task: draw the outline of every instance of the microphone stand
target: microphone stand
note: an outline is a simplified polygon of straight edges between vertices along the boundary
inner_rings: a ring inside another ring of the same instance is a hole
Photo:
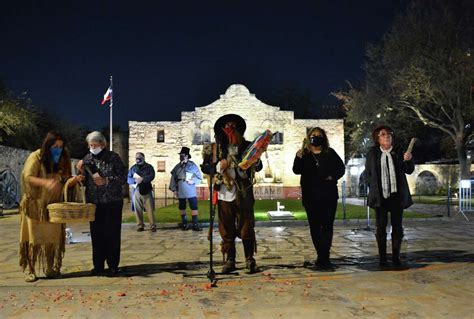
[[[215,207],[213,204],[213,180],[215,173],[215,167],[211,166],[209,171],[210,181],[209,185],[210,197],[209,201],[210,207],[210,213],[209,236],[210,248],[209,253],[210,257],[209,268],[207,275],[207,277],[210,281],[212,287],[217,287],[217,281],[215,272],[213,268],[213,230],[215,214]]]
[[[210,243],[209,246],[209,254],[210,258],[209,263],[209,268],[207,273],[207,277],[210,281],[210,287],[217,287],[217,281],[216,274],[213,267],[213,232],[215,213],[215,207],[213,204],[213,195],[214,190],[213,185],[213,180],[216,173],[216,163],[213,161],[217,158],[217,154],[212,153],[209,163],[205,161],[201,166],[201,171],[209,176],[209,213],[210,215],[208,239]],[[216,140],[216,150],[219,148]]]

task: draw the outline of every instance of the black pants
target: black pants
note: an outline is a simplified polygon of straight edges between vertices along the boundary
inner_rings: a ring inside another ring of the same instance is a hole
[[[330,250],[332,243],[334,222],[337,206],[337,199],[333,199],[329,200],[321,199],[305,205],[306,212],[308,219],[312,241],[317,253],[319,262],[329,262]]]
[[[121,238],[122,211],[123,201],[118,201],[104,204],[97,204],[95,216],[95,221],[91,222],[90,225],[92,244],[92,255],[94,268],[100,271],[104,269],[105,262],[107,262],[109,269],[118,268],[120,260]]]
[[[392,237],[403,238],[403,229],[402,225],[403,215],[403,209],[400,203],[400,199],[398,194],[394,193],[387,199],[382,199],[381,206],[376,208],[375,207],[376,225],[376,237],[382,239],[387,237],[386,229],[388,222],[388,214],[390,211],[390,218],[392,229]]]

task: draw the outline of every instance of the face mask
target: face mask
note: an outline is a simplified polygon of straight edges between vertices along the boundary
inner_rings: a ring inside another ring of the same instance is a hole
[[[102,148],[101,147],[93,148],[91,146],[90,151],[93,155],[98,155],[102,150]]]
[[[136,162],[138,165],[142,165],[144,162],[143,158],[136,158]]]
[[[310,139],[311,146],[312,145],[316,147],[321,146],[323,144],[324,138],[321,136],[312,136]]]
[[[228,139],[229,143],[233,145],[237,145],[238,144],[238,140],[234,130],[234,127],[227,127],[223,129]]]
[[[188,160],[188,156],[184,154],[180,154],[180,161],[183,162],[187,162]]]
[[[62,148],[58,147],[51,147],[50,150],[52,157],[53,162],[57,164],[58,163],[62,153]]]

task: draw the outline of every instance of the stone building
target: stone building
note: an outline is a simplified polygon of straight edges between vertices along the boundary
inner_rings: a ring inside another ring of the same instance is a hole
[[[409,188],[412,195],[425,195],[446,194],[448,186],[456,190],[459,186],[459,175],[460,173],[459,164],[424,163],[426,164],[416,164],[413,174],[406,175]],[[365,177],[365,158],[351,158],[346,165],[347,191],[347,195],[350,197],[365,196],[366,192]],[[474,163],[471,166],[471,172],[474,171]]]
[[[294,111],[282,111],[279,107],[268,105],[258,99],[243,85],[235,84],[230,86],[220,98],[207,106],[196,107],[194,111],[181,113],[181,121],[151,121],[145,122],[129,121],[129,166],[133,165],[135,153],[139,151],[145,153],[147,162],[154,166],[156,173],[154,184],[157,197],[164,197],[163,191],[170,181],[170,172],[179,160],[178,153],[183,145],[191,149],[192,161],[201,165],[203,145],[213,142],[213,126],[217,119],[224,114],[233,113],[240,115],[246,120],[247,126],[245,138],[251,141],[266,129],[276,132],[266,154],[262,156],[264,168],[261,172],[257,173],[255,191],[256,198],[298,198],[300,193],[299,188],[299,177],[292,172],[292,166],[295,154],[300,147],[308,129],[317,126],[324,128],[327,132],[331,146],[344,160],[344,142],[343,121],[339,119],[294,119]],[[208,196],[206,179],[199,187],[199,197],[204,198]]]

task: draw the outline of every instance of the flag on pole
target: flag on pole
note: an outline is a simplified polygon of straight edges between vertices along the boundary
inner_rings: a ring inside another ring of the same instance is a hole
[[[103,99],[101,105],[103,105],[107,102],[105,101],[111,100],[112,96],[112,87],[109,87],[103,97]]]

